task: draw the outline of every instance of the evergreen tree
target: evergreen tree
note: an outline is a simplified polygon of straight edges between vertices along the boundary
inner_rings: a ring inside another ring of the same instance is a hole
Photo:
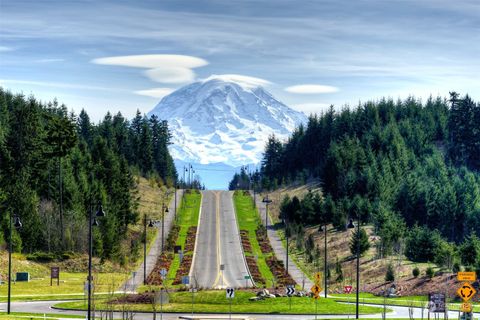
[[[366,231],[362,228],[361,228],[359,233],[356,228],[355,230],[352,234],[352,236],[350,242],[350,250],[352,254],[353,255],[357,255],[358,251],[361,257],[365,252],[369,251],[370,245],[369,240]]]

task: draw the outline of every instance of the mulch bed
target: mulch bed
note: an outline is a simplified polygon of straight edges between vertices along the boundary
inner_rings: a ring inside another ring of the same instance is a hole
[[[266,258],[266,262],[270,269],[273,274],[277,280],[279,286],[293,285],[297,284],[296,283],[292,278],[286,271],[282,261],[278,260],[275,256],[271,256]]]
[[[186,253],[188,252],[192,252],[194,251],[196,236],[197,231],[197,227],[195,226],[191,226],[193,227],[189,227],[188,231],[187,231],[185,248],[184,252]]]
[[[272,252],[273,252],[273,250],[268,239],[267,234],[265,228],[260,228],[256,230],[256,234],[257,240],[260,246],[260,248],[263,254],[268,254]]]
[[[249,234],[247,230],[240,230],[240,233],[243,250],[246,253],[251,253],[253,252],[249,238]]]
[[[177,271],[175,278],[173,282],[173,285],[177,285],[182,284],[182,277],[187,275],[188,277],[192,262],[193,255],[185,255],[179,268]]]
[[[183,259],[175,276],[173,283],[173,285],[177,285],[182,284],[182,276],[188,276],[191,266],[193,257],[193,253],[195,246],[197,227],[193,226],[188,229],[186,237],[186,241]]]
[[[165,252],[160,255],[154,268],[147,278],[147,284],[154,285],[161,285],[163,282],[160,273],[161,269],[164,269],[169,270],[171,264],[174,258],[174,254],[170,252]]]
[[[143,292],[145,293],[134,294],[130,294],[116,297],[108,302],[108,303],[113,304],[151,304],[154,297],[153,292]]]
[[[174,258],[174,254],[173,252],[175,244],[177,240],[180,228],[178,225],[173,225],[166,240],[165,245],[165,250],[159,257],[156,262],[156,264],[151,272],[148,276],[146,282],[151,285],[161,285],[163,282],[161,278],[160,271],[162,269],[169,270],[171,264]]]
[[[256,259],[252,256],[246,256],[246,261],[251,275],[254,281],[257,285],[260,284],[264,284],[264,281],[259,270]]]

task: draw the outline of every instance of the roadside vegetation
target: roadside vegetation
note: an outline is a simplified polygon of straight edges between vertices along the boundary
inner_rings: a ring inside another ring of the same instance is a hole
[[[198,226],[198,221],[200,212],[201,200],[201,194],[199,190],[193,189],[188,189],[184,191],[182,199],[179,200],[179,206],[177,214],[177,221],[173,224],[165,245],[165,253],[160,256],[154,269],[147,279],[148,285],[139,287],[139,292],[151,290],[156,290],[158,286],[162,285],[169,288],[174,287],[182,287],[181,282],[181,277],[188,275],[193,256],[195,240],[195,231]],[[173,252],[175,246],[180,246],[183,253],[183,258],[181,263],[180,259],[180,255]],[[164,268],[168,271],[165,282],[160,278],[159,271]]]
[[[344,282],[353,280],[357,241],[361,248],[361,290],[380,295],[395,284],[397,295],[423,295],[430,291],[447,292],[451,298],[454,294],[449,288],[457,285],[451,275],[461,270],[480,271],[480,232],[478,226],[480,214],[480,164],[478,160],[480,132],[480,104],[465,96],[452,92],[449,99],[430,98],[423,102],[412,97],[396,101],[387,99],[359,104],[356,109],[348,108],[338,111],[332,107],[324,113],[310,116],[307,124],[297,128],[286,142],[271,135],[266,145],[261,170],[249,175],[245,173],[235,174],[231,184],[232,188],[246,188],[250,186],[265,193],[278,193],[279,189],[315,182],[319,187],[296,194],[278,196],[270,195],[274,202],[270,208],[284,234],[289,234],[291,252],[304,270],[323,269],[323,233],[321,226],[328,225],[329,269],[327,275],[340,293]],[[359,220],[362,227],[358,238],[349,226],[356,226]]]
[[[315,311],[315,300],[307,297],[291,297],[291,309],[289,303],[289,298],[273,298],[261,301],[250,301],[248,300],[256,294],[248,291],[235,291],[235,297],[232,301],[232,312],[237,313],[245,313],[300,314],[313,314]],[[222,289],[221,291],[200,291],[194,294],[194,312],[211,313],[229,313],[229,302],[225,297],[225,293]],[[186,292],[173,292],[169,294],[170,302],[162,307],[165,312],[192,312],[192,293]],[[318,302],[318,314],[351,314],[355,312],[355,305],[349,305],[338,303],[331,299],[320,299]],[[152,311],[152,307],[151,303],[139,304],[130,304],[126,305],[120,302],[115,308],[136,311]],[[55,305],[57,307],[71,309],[80,309],[84,310],[85,306],[80,302],[68,302]],[[370,314],[379,313],[383,310],[382,308],[367,306],[361,306],[359,311],[363,314]],[[106,301],[97,301],[96,306],[97,310],[108,308]],[[157,306],[157,313],[160,308]]]
[[[236,215],[241,234],[243,231],[242,242],[244,251],[252,276],[258,287],[268,287],[269,285],[273,285],[274,277],[267,264],[266,258],[274,254],[272,251],[268,253],[263,253],[257,238],[256,233],[261,226],[260,218],[258,214],[252,198],[248,192],[236,191],[233,197]],[[253,271],[251,266],[257,266],[259,274]]]

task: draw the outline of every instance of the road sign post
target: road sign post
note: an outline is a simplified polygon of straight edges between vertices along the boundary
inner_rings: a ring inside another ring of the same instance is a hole
[[[229,319],[231,319],[232,311],[231,312],[232,305],[232,301],[235,295],[235,291],[234,288],[226,288],[226,297],[229,301]]]
[[[474,297],[477,292],[473,285],[469,283],[476,281],[477,277],[476,276],[476,272],[457,272],[457,279],[460,281],[468,281],[470,282],[464,282],[461,286],[457,291],[457,294],[463,301],[462,305],[461,303],[460,311],[463,312],[460,318],[462,320],[473,320],[473,309],[472,304],[468,302]]]
[[[193,320],[194,312],[194,295],[197,290],[197,289],[193,287],[191,288],[190,289],[190,290],[192,294],[192,309],[191,314]]]
[[[295,289],[294,285],[287,285],[286,289],[286,293],[289,298],[289,309],[291,310],[292,303],[291,302],[291,298],[294,293],[295,293]]]
[[[457,276],[458,281],[468,281],[472,282],[476,281],[476,272],[459,272],[458,271]]]
[[[53,286],[53,279],[57,279],[57,286],[59,286],[60,269],[59,267],[51,267],[51,286]]]
[[[246,286],[248,289],[248,282],[251,278],[251,276],[249,275],[245,275],[244,278],[246,282]]]

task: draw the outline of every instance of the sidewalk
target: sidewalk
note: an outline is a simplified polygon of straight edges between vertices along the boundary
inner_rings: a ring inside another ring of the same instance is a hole
[[[157,226],[157,236],[154,242],[151,246],[146,258],[146,265],[147,277],[153,269],[155,265],[157,260],[161,253],[162,235],[162,226],[160,222]],[[138,287],[143,284],[144,274],[144,265],[145,261],[143,261],[138,267],[135,273],[132,273],[131,277],[122,285],[120,289],[126,292],[135,292]],[[169,212],[165,215],[164,232],[164,243],[165,243],[172,225],[175,215],[175,197],[173,196],[170,203],[169,208],[168,206]],[[177,188],[177,212],[179,210],[183,194],[183,190]]]
[[[268,216],[268,228],[267,232],[270,243],[276,256],[278,260],[281,260],[285,265],[286,253],[286,249],[283,244],[274,228],[273,228],[271,219]],[[291,276],[305,291],[309,291],[312,286],[313,286],[313,282],[299,269],[293,260],[289,257],[289,273]],[[256,205],[260,215],[262,223],[264,226],[266,211],[266,207],[261,198],[257,194],[256,201]],[[253,199],[253,193],[252,196]]]

